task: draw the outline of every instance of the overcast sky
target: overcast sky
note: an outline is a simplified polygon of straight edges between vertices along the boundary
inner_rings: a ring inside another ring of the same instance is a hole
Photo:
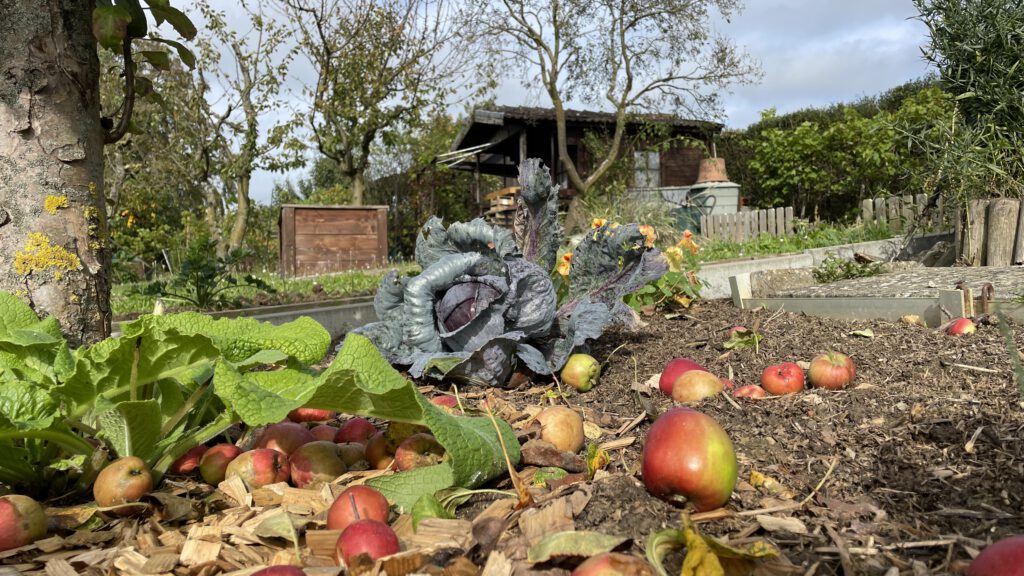
[[[747,0],[744,11],[728,23],[721,23],[719,31],[734,40],[760,61],[764,74],[759,84],[737,87],[723,98],[727,128],[743,128],[759,119],[761,111],[772,107],[783,113],[811,106],[825,106],[835,103],[853,101],[863,96],[872,96],[910,80],[924,76],[929,70],[921,57],[920,47],[928,40],[925,26],[914,18],[916,11],[911,0]],[[512,79],[499,91],[498,104],[550,106],[544,98],[526,94],[516,79]],[[285,178],[279,174],[258,174],[253,184],[253,196],[256,201],[268,203],[273,182]],[[231,0],[214,0],[231,15]],[[300,65],[296,69],[309,69]]]

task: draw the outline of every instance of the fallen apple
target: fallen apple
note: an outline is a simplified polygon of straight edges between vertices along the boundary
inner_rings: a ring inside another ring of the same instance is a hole
[[[965,576],[1024,576],[1024,535],[1016,535],[999,540],[985,548],[981,552],[970,564]]]
[[[813,357],[809,367],[807,377],[808,381],[813,387],[834,390],[839,390],[849,385],[855,376],[855,369],[852,359],[844,354],[833,351],[829,351]]]
[[[295,409],[288,413],[287,417],[290,421],[298,423],[313,422],[323,422],[333,418],[338,414],[334,411],[314,408],[301,407]]]
[[[314,482],[331,482],[349,470],[342,459],[340,446],[332,441],[314,441],[301,446],[289,457],[290,473],[292,483],[295,487],[303,488]]]
[[[336,558],[340,564],[348,566],[357,556],[366,554],[371,562],[400,551],[400,546],[397,536],[392,528],[385,523],[377,520],[364,519],[355,522],[343,529],[336,544]]]
[[[250,576],[306,576],[306,572],[299,567],[288,565],[277,565],[264,568],[252,573]]]
[[[290,467],[287,456],[281,452],[270,448],[257,448],[240,454],[228,464],[225,474],[226,479],[237,476],[251,489],[253,489],[280,482],[286,482],[290,476]]]
[[[767,392],[762,387],[755,385],[745,385],[738,388],[733,391],[733,396],[739,398],[764,398],[767,396]]]
[[[604,552],[591,557],[584,561],[572,571],[570,576],[653,576],[653,572],[649,564],[641,558],[626,554],[611,552]]]
[[[12,494],[0,497],[0,552],[28,545],[44,537],[47,533],[47,518],[41,505],[33,499],[23,495]]]
[[[310,432],[316,440],[321,440],[334,441],[335,438],[339,429],[334,426],[326,424],[320,424],[310,429]]]
[[[365,443],[379,431],[369,420],[363,417],[353,417],[342,424],[334,438],[335,443],[356,442]]]
[[[302,445],[317,440],[304,425],[294,422],[286,421],[268,426],[261,433],[253,444],[253,448],[260,449],[267,448],[275,450],[285,455],[289,455]]]
[[[215,445],[206,451],[200,461],[199,468],[201,476],[204,482],[216,486],[225,479],[226,470],[230,462],[243,452],[237,445],[224,443]]]
[[[541,425],[540,439],[550,443],[560,450],[573,453],[578,452],[583,446],[585,441],[583,419],[579,413],[567,407],[561,406],[551,406],[541,410],[536,416],[536,420]]]
[[[152,490],[154,483],[152,473],[144,461],[140,458],[132,456],[127,456],[115,460],[102,469],[95,479],[93,486],[93,496],[98,506],[105,508],[125,504],[135,503]],[[143,506],[125,506],[112,509],[109,513],[121,516],[133,516],[142,512]]]
[[[394,457],[395,467],[399,472],[441,463],[445,453],[444,448],[431,433],[417,433],[406,438],[396,449]]]
[[[698,511],[706,511],[720,507],[728,501],[737,481],[738,468],[733,444],[724,429],[711,417],[687,407],[675,407],[665,412],[651,425],[642,452],[642,475],[645,486],[652,495],[671,502],[682,500],[689,503]]]
[[[780,395],[798,392],[804,389],[804,373],[802,368],[794,362],[786,362],[766,367],[762,373],[760,381],[763,388],[768,392],[775,395]]]
[[[390,420],[384,432],[388,442],[388,450],[393,453],[401,442],[414,434],[424,432],[429,432],[428,428],[421,425],[398,421]]]
[[[960,336],[972,334],[976,331],[976,327],[973,321],[970,318],[962,317],[956,319],[949,323],[946,329],[947,335]]]
[[[601,369],[600,363],[594,358],[588,354],[578,354],[570,355],[560,374],[561,381],[581,392],[589,391],[592,387],[598,383]]]
[[[202,457],[209,447],[203,444],[201,444],[192,448],[180,457],[169,467],[168,472],[172,474],[188,474],[197,469]]]
[[[369,465],[366,455],[367,446],[362,443],[356,442],[345,443],[337,444],[340,456],[342,460],[349,469],[356,467],[360,469],[366,469]]]
[[[713,374],[703,370],[689,370],[680,375],[673,385],[672,397],[676,402],[687,403],[694,403],[719,393],[725,388],[721,379]]]
[[[706,370],[703,366],[691,360],[683,358],[676,358],[668,362],[665,366],[659,378],[659,388],[666,396],[672,396],[673,387],[675,382],[681,375],[690,370]]]
[[[384,432],[378,432],[368,439],[365,446],[364,456],[371,468],[379,470],[383,470],[389,467],[392,463],[394,459],[394,453]]]
[[[454,395],[446,394],[435,396],[430,398],[430,402],[445,409],[448,413],[454,413],[458,408],[458,400]]]
[[[385,496],[374,488],[364,485],[353,485],[343,490],[327,510],[326,521],[327,529],[334,530],[342,530],[358,520],[369,519],[386,522],[388,518],[390,506]]]

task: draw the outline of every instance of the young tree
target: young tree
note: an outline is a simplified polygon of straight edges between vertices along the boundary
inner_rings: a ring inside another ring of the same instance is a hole
[[[148,23],[138,0],[83,2],[79,0],[22,0],[0,2],[0,251],[0,290],[21,294],[37,313],[51,315],[59,322],[72,345],[96,340],[110,333],[110,257],[107,245],[102,154],[104,143],[116,142],[128,129],[136,88],[145,88],[145,79],[136,77],[136,57],[154,63],[166,62],[170,55],[162,50],[134,53],[131,40],[147,36]],[[97,41],[123,55],[125,95],[118,119],[101,119]],[[170,7],[168,0],[146,2],[157,24],[167,19],[186,40],[195,34],[195,28],[182,13]],[[192,55],[180,44],[166,40],[184,59]]]
[[[635,112],[669,111],[701,116],[716,115],[718,107],[718,92],[733,83],[754,81],[759,68],[728,40],[713,33],[710,22],[712,8],[726,18],[739,9],[739,0],[500,0],[474,0],[481,10],[481,36],[493,39],[486,46],[532,82],[537,82],[548,96],[555,111],[558,153],[573,188],[584,194],[611,169],[622,150],[628,115]],[[568,102],[575,100],[615,113],[616,123],[607,152],[594,160],[595,165],[585,178],[567,152],[565,113]]]
[[[351,180],[353,204],[362,204],[367,186],[366,174],[373,145],[378,139],[389,140],[398,129],[414,129],[426,114],[450,104],[454,97],[470,98],[486,85],[478,73],[486,69],[473,63],[480,51],[471,49],[464,34],[469,18],[459,14],[451,0],[401,0],[381,3],[374,0],[280,0],[286,15],[294,24],[301,51],[316,71],[317,81],[305,91],[312,104],[306,120],[320,153],[336,162],[344,175]]]

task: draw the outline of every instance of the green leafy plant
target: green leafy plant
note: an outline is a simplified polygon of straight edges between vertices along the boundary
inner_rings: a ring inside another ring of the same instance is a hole
[[[228,296],[229,291],[246,288],[263,290],[267,292],[275,292],[274,288],[260,278],[250,274],[239,276],[232,274],[233,267],[240,260],[248,256],[248,250],[239,250],[233,251],[223,258],[213,255],[216,245],[215,240],[209,240],[202,244],[203,249],[192,251],[182,264],[178,273],[169,281],[157,281],[147,285],[146,290],[148,295],[155,295],[188,303],[204,310],[229,305],[233,302]]]
[[[841,280],[874,276],[885,272],[884,267],[880,262],[857,262],[841,258],[834,255],[828,255],[820,265],[811,270],[815,280],[821,283],[835,282]]]

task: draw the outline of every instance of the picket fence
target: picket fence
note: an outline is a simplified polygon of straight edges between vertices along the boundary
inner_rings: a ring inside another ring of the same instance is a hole
[[[895,233],[905,232],[916,222],[918,232],[931,232],[951,230],[955,227],[956,215],[955,210],[947,209],[941,197],[927,214],[923,214],[930,198],[923,194],[864,199],[861,204],[861,221],[867,224],[886,226]]]
[[[794,232],[794,208],[790,206],[776,208],[746,211],[729,214],[705,215],[700,216],[701,235],[707,239],[743,242],[765,234],[776,237],[785,236]]]

